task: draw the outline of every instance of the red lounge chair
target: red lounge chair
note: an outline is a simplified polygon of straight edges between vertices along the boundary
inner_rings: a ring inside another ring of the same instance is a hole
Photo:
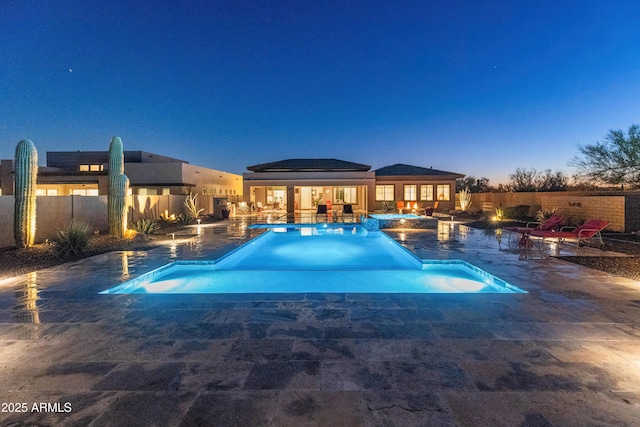
[[[575,241],[578,247],[587,246],[592,239],[598,239],[600,246],[599,246],[602,251],[609,250],[602,240],[601,231],[609,225],[608,221],[592,219],[586,222],[582,225],[570,231],[564,231],[568,227],[564,227],[559,231],[543,231],[535,230],[530,232],[530,236],[542,238],[543,243],[545,239],[557,239],[558,243],[562,243],[566,241]]]
[[[537,222],[531,222],[527,223],[526,227],[520,227],[516,226],[512,227],[505,227],[504,229],[508,231],[520,233],[522,235],[519,241],[519,246],[527,248],[531,247],[531,243],[528,235],[533,231],[550,231],[554,230],[566,221],[566,217],[559,215],[553,215],[543,222],[538,224],[535,228],[531,226]],[[511,233],[508,240],[511,241]]]

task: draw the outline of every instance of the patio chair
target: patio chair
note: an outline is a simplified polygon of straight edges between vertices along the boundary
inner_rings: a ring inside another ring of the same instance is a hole
[[[528,222],[525,227],[514,226],[512,227],[505,227],[504,230],[513,232],[509,234],[509,242],[510,244],[513,233],[520,233],[521,237],[519,241],[519,247],[527,248],[531,247],[531,243],[529,236],[532,231],[550,231],[555,230],[566,221],[566,217],[554,214],[546,220],[542,222]],[[538,224],[537,226],[533,227],[534,224]]]
[[[317,207],[317,210],[316,215],[327,215],[327,205],[321,204],[320,203]]]
[[[342,211],[343,217],[347,215],[354,217],[354,215],[353,208],[351,204],[347,204],[343,205],[343,213]]]
[[[571,230],[567,229],[571,227],[564,227],[559,231],[554,231],[534,230],[530,232],[530,236],[540,238],[543,244],[546,239],[557,239],[557,243],[572,242],[576,241],[576,247],[579,248],[584,246],[588,246],[592,239],[596,239],[599,243],[599,247],[603,252],[609,249],[602,239],[601,232],[609,225],[608,221],[596,219],[590,219],[582,225]]]

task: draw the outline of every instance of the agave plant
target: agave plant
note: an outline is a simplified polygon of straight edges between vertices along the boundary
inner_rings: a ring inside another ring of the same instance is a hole
[[[176,218],[176,224],[181,225],[188,225],[192,223],[193,223],[194,219],[190,214],[185,215],[181,214],[179,214]]]
[[[71,220],[65,229],[59,230],[53,238],[52,242],[54,250],[58,256],[65,258],[82,254],[87,248],[91,233],[91,229],[86,223],[75,220]]]
[[[140,219],[135,222],[131,227],[137,232],[146,235],[150,235],[155,233],[160,227],[159,222],[153,219],[148,219]]]

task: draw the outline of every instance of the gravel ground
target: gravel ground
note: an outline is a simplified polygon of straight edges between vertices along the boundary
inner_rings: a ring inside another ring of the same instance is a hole
[[[27,248],[22,249],[12,248],[5,249],[0,252],[0,279],[11,277],[33,271],[108,252],[118,250],[148,250],[161,244],[170,238],[164,236],[145,242],[141,242],[130,240],[121,240],[111,236],[105,235],[91,236],[88,247],[85,253],[79,256],[67,258],[59,258],[49,244],[40,244]]]
[[[640,244],[635,242],[619,240],[605,237],[604,241],[609,246],[611,251],[624,253],[632,256],[630,257],[613,257],[607,256],[605,251],[601,257],[586,257],[582,256],[558,257],[560,259],[578,264],[619,276],[635,280],[640,280]]]
[[[107,234],[91,235],[87,249],[82,255],[66,258],[59,258],[50,244],[39,244],[23,249],[11,248],[0,249],[0,279],[6,278],[58,265],[107,252],[125,250],[130,251],[151,249],[165,243],[171,239],[169,233],[181,231],[184,227],[173,224],[162,223],[160,229],[146,241],[137,239],[129,240],[116,238]],[[205,217],[204,223],[216,221]]]

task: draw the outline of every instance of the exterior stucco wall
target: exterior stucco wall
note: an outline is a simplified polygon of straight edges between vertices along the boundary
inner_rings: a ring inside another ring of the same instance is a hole
[[[376,177],[376,185],[394,185],[394,194],[395,202],[400,201],[404,201],[404,185],[417,185],[417,201],[411,201],[412,205],[417,202],[418,209],[422,209],[428,206],[433,206],[438,197],[436,191],[437,185],[449,185],[450,193],[450,200],[440,200],[438,203],[438,211],[448,211],[455,208],[455,179],[437,178],[438,177],[428,178],[417,176],[408,176],[402,177]],[[433,185],[434,196],[434,200],[430,201],[420,200],[420,185]],[[376,202],[376,209],[381,209],[382,202]],[[375,201],[375,191],[373,194]]]
[[[107,196],[38,196],[36,210],[36,243],[41,243],[54,236],[57,231],[64,228],[73,219],[82,221],[88,224],[91,229],[103,233],[108,232],[108,225]],[[186,214],[184,203],[186,196],[180,195],[167,195],[163,196],[130,196],[127,201],[128,209],[128,224],[144,218],[160,219],[160,215],[166,211],[171,214]],[[0,247],[8,247],[15,246],[13,234],[14,196],[0,196],[0,217],[4,219],[0,223]],[[214,214],[214,197],[199,195],[197,199],[198,207],[204,209],[201,215]]]
[[[294,187],[301,186],[334,187],[335,186],[363,186],[367,188],[367,206],[362,206],[369,211],[373,211],[374,207],[375,193],[375,176],[373,172],[261,172],[243,174],[243,193],[245,202],[250,202],[251,187],[287,187],[287,211],[292,212],[295,210],[294,199],[295,198]]]

